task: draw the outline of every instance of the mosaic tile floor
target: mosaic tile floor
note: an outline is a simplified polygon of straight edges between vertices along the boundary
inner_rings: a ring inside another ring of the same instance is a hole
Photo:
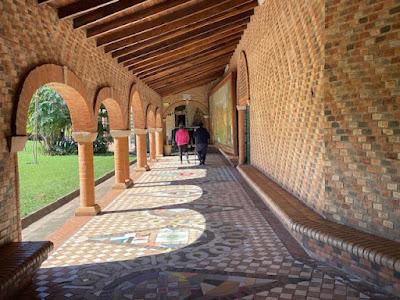
[[[142,175],[133,188],[126,191],[113,201],[100,215],[93,218],[51,255],[38,272],[29,291],[41,299],[255,299],[390,299],[355,279],[346,276],[309,258],[275,219],[270,212],[240,179],[235,169],[227,165],[221,155],[211,154],[205,167],[179,163],[177,157],[165,157],[155,164],[152,170]]]

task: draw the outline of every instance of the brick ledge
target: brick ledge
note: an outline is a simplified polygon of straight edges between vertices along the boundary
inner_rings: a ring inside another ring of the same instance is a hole
[[[400,273],[400,243],[363,232],[353,228],[324,219],[319,215],[306,206],[293,196],[264,175],[254,167],[247,165],[242,165],[237,168],[242,176],[271,209],[273,212],[289,230],[302,234],[312,239],[331,245],[356,256],[385,267]]]

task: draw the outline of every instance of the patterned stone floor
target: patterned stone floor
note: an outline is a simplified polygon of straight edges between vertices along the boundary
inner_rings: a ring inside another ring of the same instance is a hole
[[[309,258],[276,220],[270,212],[240,179],[235,169],[227,165],[221,155],[211,154],[205,168],[185,163],[181,165],[176,157],[165,157],[154,165],[152,170],[142,175],[133,188],[126,191],[113,201],[100,215],[93,218],[51,255],[38,272],[28,294],[43,299],[255,299],[391,299],[353,278],[349,277]]]

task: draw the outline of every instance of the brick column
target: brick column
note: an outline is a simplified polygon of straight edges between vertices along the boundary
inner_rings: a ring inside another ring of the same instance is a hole
[[[203,115],[204,123],[203,125],[205,126],[203,127],[209,131],[210,131],[210,128],[209,115]]]
[[[115,171],[115,183],[113,188],[119,189],[123,189],[127,188],[132,187],[133,183],[132,179],[130,178],[129,161],[129,142],[128,138],[132,132],[129,130],[111,130],[110,133],[114,140],[114,149]]]
[[[136,135],[136,146],[137,164],[136,170],[139,171],[146,171],[150,170],[150,169],[147,163],[147,155],[146,138],[147,130],[145,129],[135,129],[133,130]]]
[[[152,161],[156,161],[156,140],[155,133],[156,129],[154,128],[149,128],[148,131],[149,135],[150,151],[150,160]]]
[[[156,128],[155,134],[156,144],[156,156],[159,157],[163,157],[163,153],[164,139],[163,128]]]
[[[240,165],[245,163],[245,159],[246,153],[245,154],[246,149],[245,144],[245,133],[246,111],[246,107],[245,105],[243,106],[237,106],[238,114],[238,141],[239,155],[238,164]]]
[[[76,142],[78,142],[79,167],[80,187],[80,206],[75,212],[75,216],[92,216],[97,214],[100,212],[100,208],[95,202],[94,168],[93,163],[93,141],[97,138],[97,133],[87,132],[73,132],[73,137]]]

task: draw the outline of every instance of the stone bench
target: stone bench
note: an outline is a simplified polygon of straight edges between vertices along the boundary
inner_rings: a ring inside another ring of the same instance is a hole
[[[308,252],[312,256],[360,277],[365,280],[378,285],[389,293],[400,294],[400,243],[360,231],[356,229],[327,220],[309,208],[299,200],[252,166],[244,165],[237,168],[247,182],[263,200],[296,239]]]
[[[40,266],[44,260],[48,257],[48,253],[52,250],[53,246],[51,242],[48,241],[44,242],[13,242],[5,245],[0,248],[0,299],[7,299],[11,297],[20,290],[27,286],[30,282],[35,272]]]

